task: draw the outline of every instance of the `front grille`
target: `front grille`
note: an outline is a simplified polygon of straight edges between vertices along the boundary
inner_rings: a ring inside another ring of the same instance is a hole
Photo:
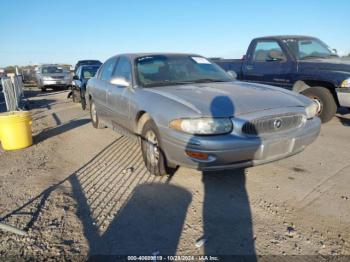
[[[65,77],[63,76],[51,76],[52,79],[62,79]]]
[[[280,115],[268,117],[259,118],[245,123],[242,128],[242,132],[248,135],[257,135],[270,134],[283,131],[289,130],[300,127],[305,119],[304,115],[300,114],[283,114],[285,115]]]

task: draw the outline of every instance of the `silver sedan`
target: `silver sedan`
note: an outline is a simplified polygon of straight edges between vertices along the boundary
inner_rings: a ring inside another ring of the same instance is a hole
[[[319,107],[311,100],[301,95],[272,86],[239,82],[208,59],[194,54],[169,54],[154,53],[150,54],[125,54],[112,57],[103,64],[94,78],[90,79],[87,84],[86,101],[88,101],[93,126],[97,128],[109,127],[119,132],[133,134],[140,138],[143,157],[148,170],[155,175],[163,175],[180,165],[201,170],[213,170],[237,168],[261,164],[284,158],[300,152],[317,138],[320,130],[320,120],[316,116]]]

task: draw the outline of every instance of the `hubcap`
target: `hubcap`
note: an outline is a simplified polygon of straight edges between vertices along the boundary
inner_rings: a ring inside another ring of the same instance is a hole
[[[320,115],[323,110],[323,105],[321,101],[318,97],[311,97],[311,98],[318,106],[317,116],[318,115]]]
[[[159,153],[158,142],[156,135],[152,130],[148,130],[146,134],[146,140],[147,146],[146,144],[147,158],[153,167],[154,166],[158,164],[159,157]]]
[[[97,115],[95,105],[93,102],[91,105],[91,116],[94,123],[95,123],[97,119]]]

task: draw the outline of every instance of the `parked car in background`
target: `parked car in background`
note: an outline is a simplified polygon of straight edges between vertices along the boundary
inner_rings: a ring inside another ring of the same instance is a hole
[[[79,60],[75,66],[74,71],[75,75],[76,73],[78,68],[83,65],[94,65],[101,66],[102,64],[102,62],[98,60]]]
[[[316,117],[318,105],[307,97],[276,87],[235,81],[224,70],[204,57],[193,54],[154,54],[128,54],[115,56],[107,60],[101,67],[95,77],[90,79],[87,84],[86,98],[89,104],[92,123],[95,128],[111,127],[115,130],[135,134],[141,138],[141,149],[145,165],[152,174],[159,175],[167,173],[169,169],[181,165],[201,170],[213,170],[237,168],[261,164],[284,158],[299,152],[316,139],[320,130],[320,119]]]
[[[305,95],[311,98],[319,104],[319,109],[318,114],[323,123],[329,121],[335,114],[337,110],[337,106],[350,107],[350,62],[339,58],[335,50],[331,50],[325,43],[316,38],[308,36],[270,36],[253,39],[243,59],[217,59],[213,60],[225,70],[235,72],[239,80],[273,85],[285,88]]]
[[[76,73],[73,77],[73,79],[71,89],[73,102],[80,102],[82,106],[82,109],[85,110],[86,106],[85,94],[86,88],[86,84],[89,79],[95,76],[96,73],[100,66],[98,65],[82,65],[77,69]]]
[[[52,64],[48,65],[42,65],[37,68],[36,73],[36,81],[39,88],[44,92],[48,88],[52,88],[53,90],[66,89],[71,85],[72,79],[70,72],[63,69],[58,65]]]

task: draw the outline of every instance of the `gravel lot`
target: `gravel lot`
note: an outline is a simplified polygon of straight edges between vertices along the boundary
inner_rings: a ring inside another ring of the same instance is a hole
[[[181,168],[171,177],[155,177],[146,172],[137,143],[108,129],[95,130],[89,122],[88,113],[81,110],[80,106],[67,99],[67,91],[42,93],[34,89],[25,93],[29,96],[33,119],[34,145],[27,149],[11,152],[0,151],[0,221],[29,232],[28,236],[22,237],[0,230],[0,256],[6,259],[19,257],[44,260],[50,257],[54,260],[84,260],[88,255],[115,254],[163,254],[194,255],[206,254],[215,255],[241,254],[272,255],[350,255],[350,153],[350,113],[344,109],[330,122],[322,126],[321,134],[317,141],[300,154],[278,162],[243,170],[207,173]]]

